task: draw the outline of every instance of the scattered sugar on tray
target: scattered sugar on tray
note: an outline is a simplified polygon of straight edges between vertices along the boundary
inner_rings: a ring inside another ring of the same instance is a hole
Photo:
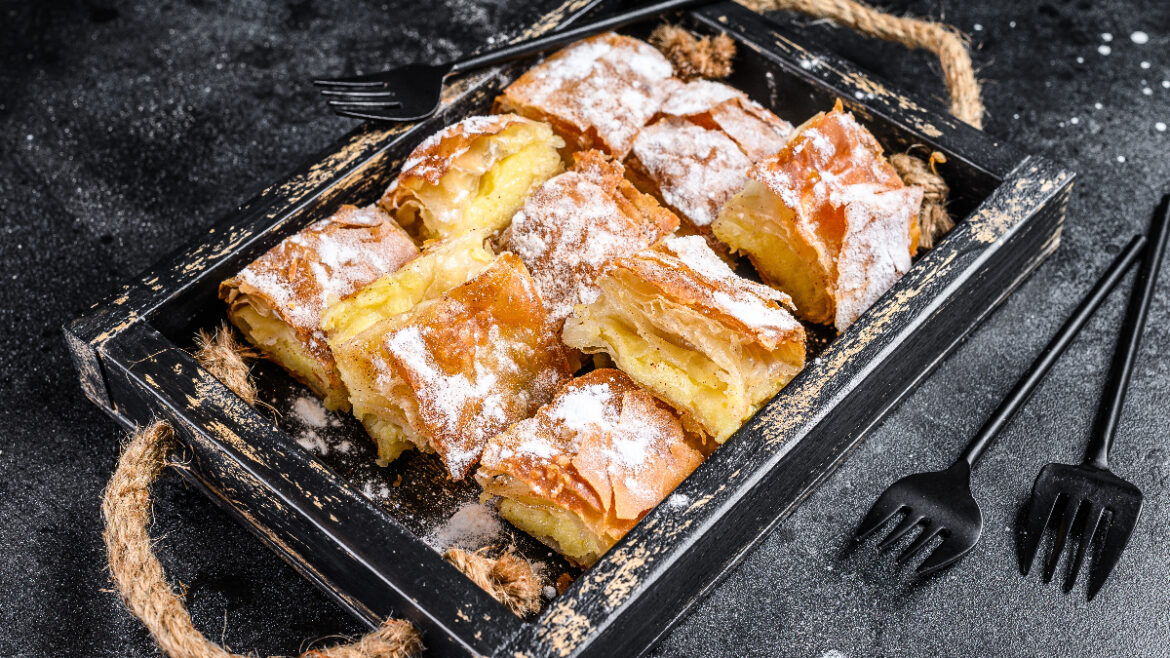
[[[505,530],[494,509],[479,503],[467,503],[461,507],[447,520],[428,534],[425,539],[426,543],[439,551],[443,551],[450,547],[455,546],[468,550],[475,550],[498,543],[504,534]]]
[[[687,508],[690,504],[690,499],[685,494],[673,493],[666,500],[668,507],[671,509],[679,510]]]
[[[389,487],[385,482],[369,480],[363,483],[361,490],[362,494],[368,499],[374,502],[382,502],[389,498],[391,492]]]
[[[323,428],[329,426],[335,426],[341,423],[335,419],[331,419],[322,403],[316,397],[302,396],[296,399],[292,406],[292,413],[294,418],[303,425],[315,428]]]
[[[1159,132],[1165,132],[1167,129],[1167,124],[1163,122],[1159,121],[1154,124],[1155,129]]]
[[[313,430],[309,429],[299,433],[294,437],[296,442],[303,448],[314,454],[321,456],[327,455],[330,450],[329,444]]]
[[[1149,42],[1149,36],[1146,32],[1142,31],[1133,31],[1130,36],[1130,39],[1134,44],[1143,45]]]
[[[1141,69],[1146,70],[1150,69],[1152,67],[1151,66],[1150,62],[1146,61],[1142,61],[1139,65]]]
[[[1100,39],[1104,42],[1108,43],[1113,41],[1113,34],[1106,32],[1100,34]]]
[[[1111,47],[1107,45],[1103,44],[1098,46],[1097,50],[1100,55],[1107,56],[1111,54]]]

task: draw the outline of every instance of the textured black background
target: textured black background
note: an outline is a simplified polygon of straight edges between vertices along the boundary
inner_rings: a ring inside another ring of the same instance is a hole
[[[6,3],[0,20],[0,400],[0,656],[155,656],[148,634],[110,592],[100,537],[99,494],[114,465],[122,432],[80,394],[58,331],[76,312],[146,265],[200,235],[210,223],[349,129],[351,122],[328,115],[305,81],[316,74],[368,70],[394,62],[452,56],[497,37],[498,27],[532,9],[506,0],[363,3],[318,0],[103,3]],[[945,19],[971,34],[989,111],[985,130],[1079,171],[1062,248],[784,524],[656,649],[656,656],[1101,655],[1170,656],[1170,444],[1169,274],[1159,291],[1114,457],[1117,470],[1145,491],[1148,510],[1110,584],[1091,605],[1016,572],[1010,528],[1038,468],[1050,460],[1079,460],[1115,336],[1123,300],[1112,299],[977,470],[974,488],[987,520],[985,540],[965,562],[933,581],[918,585],[869,550],[845,555],[850,528],[892,478],[949,460],[1129,235],[1143,228],[1158,195],[1170,188],[1170,132],[1156,130],[1170,113],[1170,3],[1030,0],[999,4],[917,0],[881,2],[893,11]],[[153,532],[167,573],[188,586],[187,601],[199,629],[237,650],[290,655],[323,635],[356,633],[360,626],[199,495],[168,474],[157,489]],[[937,65],[929,56],[858,38],[823,24],[813,25],[825,43],[920,96],[941,96]],[[1144,46],[1129,37],[1139,29],[1150,35]],[[783,22],[808,20],[780,13]]]

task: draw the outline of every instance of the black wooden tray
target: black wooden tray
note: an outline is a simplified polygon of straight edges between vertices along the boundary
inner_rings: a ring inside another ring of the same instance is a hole
[[[190,459],[182,473],[312,581],[371,626],[388,616],[407,617],[420,628],[433,655],[558,656],[627,656],[644,652],[845,458],[855,445],[1057,246],[1073,175],[1040,158],[1028,156],[950,117],[938,104],[913,99],[737,5],[725,2],[680,17],[698,32],[726,31],[739,42],[732,83],[795,124],[841,99],[893,153],[917,144],[943,152],[957,227],[842,336],[817,347],[803,372],[599,561],[533,618],[520,620],[469,581],[424,541],[427,530],[477,494],[475,487],[445,484],[432,459],[415,455],[378,470],[361,427],[350,419],[330,430],[350,439],[345,453],[316,454],[299,446],[287,412],[276,421],[242,402],[195,363],[188,353],[195,330],[216,325],[225,313],[216,296],[217,284],[280,240],[345,203],[371,203],[379,194],[420,139],[468,114],[485,112],[498,91],[525,68],[522,63],[466,77],[450,87],[440,114],[419,124],[359,127],[295,175],[269,188],[211,229],[205,238],[136,278],[65,328],[84,393],[127,428],[164,417],[175,426]],[[284,412],[306,391],[271,365],[256,369],[265,399]],[[598,4],[597,0],[571,0],[533,23],[527,33],[550,30]],[[521,533],[512,533],[519,550],[557,575],[567,565]]]

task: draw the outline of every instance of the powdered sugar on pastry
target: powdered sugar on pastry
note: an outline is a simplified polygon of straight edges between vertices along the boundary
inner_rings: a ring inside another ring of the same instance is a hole
[[[676,257],[693,275],[705,280],[697,283],[710,287],[709,300],[716,307],[735,318],[749,329],[787,333],[800,330],[801,326],[797,320],[780,305],[791,305],[791,298],[782,292],[738,276],[711,249],[701,236],[674,236],[664,239],[661,245]],[[638,257],[651,257],[652,252],[645,252]],[[679,275],[685,276],[687,272],[683,271]]]
[[[644,173],[656,183],[663,201],[683,215],[695,226],[706,226],[713,222],[723,204],[742,188],[746,180],[746,172],[751,163],[734,141],[721,132],[707,129],[679,118],[670,117],[659,121],[642,130],[633,145],[633,154]]]
[[[600,268],[611,259],[632,253],[647,246],[677,226],[677,218],[660,207],[648,207],[654,200],[639,193],[623,179],[621,166],[607,161],[597,152],[580,153],[574,168],[547,181],[530,197],[514,217],[505,246],[521,258],[531,273],[552,321],[559,326],[576,304],[592,302],[599,292],[592,281]]]
[[[375,206],[360,208],[345,206],[332,217],[316,222],[300,232],[287,238],[241,271],[236,278],[240,283],[255,289],[248,294],[258,293],[268,298],[275,311],[291,326],[324,341],[318,327],[322,310],[382,275],[394,271],[418,254],[418,250],[403,230],[385,213]]]
[[[844,203],[847,229],[837,261],[837,303],[835,327],[843,332],[911,267],[911,258],[906,247],[910,222],[921,205],[923,190],[917,187],[910,187],[877,193],[868,186],[858,185],[856,190],[848,188],[841,193],[841,199]]]
[[[568,128],[573,134],[561,135],[578,148],[600,148],[621,159],[628,152],[637,133],[656,112],[668,90],[662,83],[672,77],[672,67],[661,53],[645,42],[612,33],[604,33],[568,46],[527,72],[506,89],[499,102],[504,109],[539,118],[548,117],[559,131]]]

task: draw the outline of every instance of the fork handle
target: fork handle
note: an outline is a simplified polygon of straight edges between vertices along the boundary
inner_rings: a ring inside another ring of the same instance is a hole
[[[605,31],[622,27],[635,22],[669,12],[713,3],[716,0],[670,0],[622,13],[603,20],[553,33],[503,47],[457,61],[451,64],[451,72],[459,73],[508,61],[548,50]]]
[[[960,458],[973,466],[1018,409],[1025,404],[1050,369],[1141,254],[1147,243],[1146,236],[1136,235],[1129,242],[1065,322],[1007,396],[965,448]]]
[[[1120,418],[1133,368],[1163,259],[1170,230],[1170,194],[1164,196],[1150,228],[1150,240],[1143,263],[1138,272],[1116,348],[1108,382],[1105,387],[1097,419],[1097,431],[1092,434],[1085,461],[1101,468],[1107,468],[1109,454]]]

